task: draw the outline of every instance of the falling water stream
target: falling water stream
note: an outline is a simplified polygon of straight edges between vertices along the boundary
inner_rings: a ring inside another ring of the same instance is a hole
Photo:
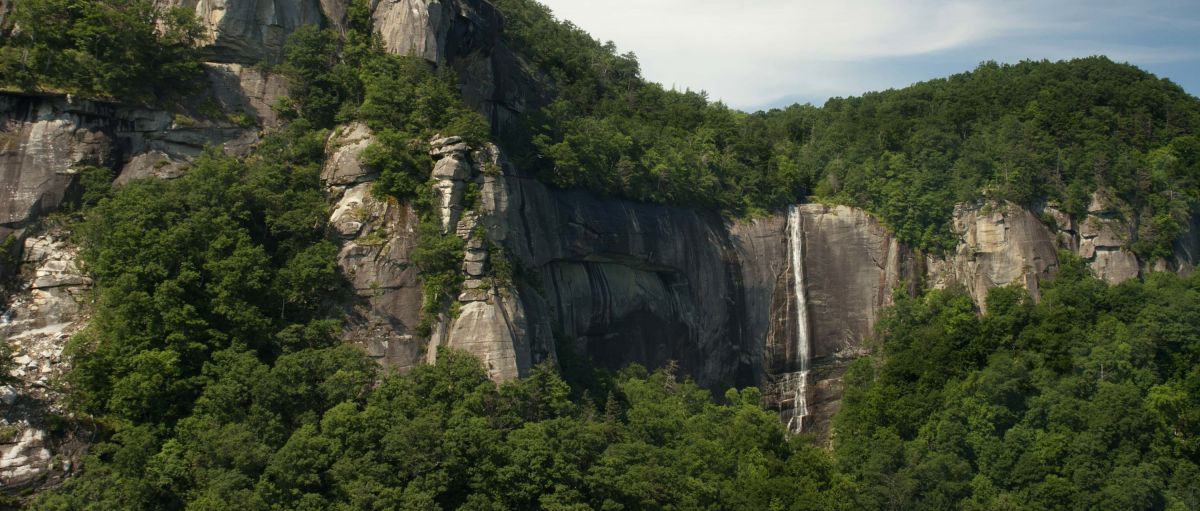
[[[798,433],[803,431],[804,419],[808,414],[807,391],[811,350],[803,259],[803,228],[799,207],[794,205],[789,208],[788,225],[793,286],[797,325],[795,358],[798,362],[798,370],[786,375],[782,390],[785,396],[790,392],[792,399],[792,409],[787,421],[788,429]]]

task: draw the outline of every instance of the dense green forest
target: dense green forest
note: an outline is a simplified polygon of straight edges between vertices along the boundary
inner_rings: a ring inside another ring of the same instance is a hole
[[[152,0],[118,0],[96,1],[59,0],[15,1],[9,27],[0,26],[0,87],[70,93],[94,97],[118,98],[127,101],[149,102],[173,99],[196,89],[202,71],[197,44],[202,33],[201,26],[190,10],[182,8],[164,9]]]
[[[1200,509],[1200,323],[1200,273],[1185,280],[1170,274],[1153,274],[1145,283],[1131,281],[1112,287],[1091,276],[1084,262],[1067,257],[1058,277],[1043,288],[1042,302],[1033,305],[1022,288],[997,288],[988,295],[988,314],[978,317],[969,297],[960,292],[930,292],[920,298],[902,298],[881,323],[882,347],[873,358],[859,359],[847,374],[844,407],[835,420],[836,466],[860,488],[855,507],[865,509],[1107,509]]]
[[[960,290],[899,297],[879,327],[876,354],[852,365],[831,451],[815,448],[806,436],[789,435],[753,387],[714,396],[666,368],[653,373],[637,366],[610,375],[563,350],[560,367],[540,366],[527,378],[497,386],[473,357],[450,351],[405,375],[389,372],[337,338],[343,284],[334,263],[338,247],[325,236],[328,205],[318,178],[329,130],[352,119],[369,123],[379,137],[363,158],[381,172],[376,193],[412,201],[423,214],[422,244],[414,255],[426,281],[427,312],[437,312],[456,284],[459,242],[432,229],[425,184],[431,163],[422,143],[436,132],[486,141],[488,126],[457,97],[456,78],[417,59],[385,54],[371,32],[365,2],[354,3],[345,35],[308,27],[291,36],[282,68],[293,94],[278,106],[288,123],[242,159],[208,151],[179,180],[142,180],[112,189],[102,170],[87,175],[74,229],[96,292],[91,325],[70,343],[69,407],[96,437],[80,473],[32,503],[34,509],[379,509],[556,510],[1061,509],[1198,509],[1200,502],[1200,276],[1159,275],[1109,288],[1069,256],[1036,305],[1018,288],[993,289],[983,316]],[[1104,58],[982,66],[969,73],[866,96],[749,114],[708,101],[703,93],[671,91],[643,80],[633,55],[620,55],[530,0],[497,0],[508,19],[508,41],[546,74],[558,98],[500,140],[518,161],[557,186],[581,186],[615,196],[754,214],[812,196],[871,209],[910,243],[932,250],[946,248],[953,203],[988,197],[1028,203],[1049,198],[1078,214],[1092,190],[1103,186],[1131,205],[1143,256],[1159,254],[1197,198],[1199,103],[1173,84]],[[0,44],[2,85],[143,100],[162,99],[198,72],[194,20],[143,1],[25,0],[15,12],[23,31]],[[68,64],[76,74],[50,72]]]
[[[521,165],[539,170],[547,181],[563,186],[583,186],[604,193],[638,200],[719,208],[736,215],[779,208],[812,195],[817,199],[860,206],[880,216],[905,242],[936,252],[954,246],[949,224],[954,204],[986,197],[1029,205],[1044,200],[1058,201],[1070,214],[1085,213],[1091,191],[1103,187],[1132,206],[1129,216],[1139,227],[1136,249],[1142,257],[1164,256],[1200,195],[1200,137],[1200,102],[1176,85],[1131,66],[1096,57],[1060,62],[984,63],[972,72],[854,98],[834,98],[820,108],[804,105],[748,114],[708,101],[704,93],[672,91],[641,79],[635,55],[618,55],[613,44],[601,44],[568,22],[555,21],[548,9],[534,0],[496,0],[508,19],[506,34],[512,44],[549,75],[559,96],[551,105],[529,116],[526,129],[507,142]]]

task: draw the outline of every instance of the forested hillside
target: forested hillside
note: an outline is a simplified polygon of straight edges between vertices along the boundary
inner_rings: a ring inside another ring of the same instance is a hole
[[[1067,254],[1055,280],[1042,283],[1040,303],[1015,286],[993,289],[984,315],[962,290],[922,290],[898,297],[877,328],[876,353],[853,363],[829,450],[787,431],[758,388],[705,390],[668,368],[601,371],[564,341],[555,360],[538,366],[525,378],[497,385],[479,359],[446,349],[434,363],[400,374],[338,339],[340,301],[350,293],[335,262],[340,247],[327,226],[330,206],[319,176],[330,134],[341,124],[359,120],[376,133],[361,160],[378,171],[374,196],[414,208],[420,236],[411,258],[425,285],[423,327],[449,308],[460,287],[463,240],[440,229],[430,195],[430,137],[453,134],[479,145],[494,137],[516,164],[555,186],[748,217],[811,198],[862,207],[879,216],[902,240],[934,253],[952,247],[951,213],[956,203],[993,198],[1027,204],[1055,200],[1067,213],[1085,214],[1092,191],[1103,189],[1123,200],[1138,231],[1133,249],[1150,258],[1167,252],[1200,200],[1200,101],[1168,81],[1100,56],[1063,62],[983,63],[974,71],[901,89],[747,114],[710,101],[700,92],[667,90],[642,78],[635,57],[616,53],[532,0],[495,0],[508,21],[504,37],[545,79],[555,100],[525,114],[519,127],[496,135],[461,99],[455,75],[418,58],[385,53],[364,0],[351,3],[344,32],[308,26],[291,34],[279,72],[287,77],[292,95],[275,105],[285,124],[240,158],[211,147],[177,180],[142,179],[114,188],[109,169],[84,168],[74,207],[56,220],[70,225],[95,288],[90,327],[70,341],[71,372],[64,382],[71,414],[53,419],[62,427],[87,428],[94,443],[76,475],[28,502],[32,509],[344,510],[379,509],[445,510],[1200,509],[1200,277],[1164,274],[1109,287]],[[181,100],[200,68],[190,12],[158,9],[151,0],[21,0],[0,46],[0,84],[10,89],[165,104]]]
[[[1140,221],[1138,255],[1161,255],[1177,236],[1198,197],[1196,171],[1200,163],[1200,102],[1176,85],[1128,65],[1096,57],[1061,62],[1031,61],[1008,65],[989,62],[968,73],[853,98],[835,98],[822,107],[801,105],[749,115],[709,101],[702,92],[669,90],[641,79],[634,54],[621,55],[567,22],[555,22],[547,8],[533,0],[497,0],[508,17],[508,37],[554,79],[559,95],[553,104],[529,118],[523,164],[540,169],[546,179],[561,186],[583,186],[605,193],[641,200],[719,208],[738,214],[782,207],[808,197],[859,206],[879,215],[906,241],[935,252],[954,246],[948,224],[954,203],[984,198],[1010,200],[1024,205],[1051,199],[1076,216],[1086,210],[1090,194],[1102,186],[1133,206],[1130,215]]]
[[[1145,281],[1109,286],[1091,276],[1079,260],[1071,260],[1043,290],[1042,302],[1034,305],[1022,289],[998,288],[990,292],[987,315],[977,317],[970,299],[961,293],[937,291],[900,301],[881,324],[882,349],[874,358],[860,359],[847,375],[846,403],[835,424],[837,466],[862,488],[856,508],[881,509],[1197,509],[1200,500],[1200,334],[1200,273],[1186,279],[1158,273]]]

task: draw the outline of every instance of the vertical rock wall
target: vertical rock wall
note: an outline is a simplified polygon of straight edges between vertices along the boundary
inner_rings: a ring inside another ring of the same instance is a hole
[[[917,276],[916,263],[910,252],[885,230],[881,224],[861,210],[847,207],[806,204],[796,207],[801,217],[805,287],[812,352],[807,400],[809,411],[804,430],[821,436],[828,432],[830,418],[840,406],[841,378],[849,361],[869,351],[874,325],[882,308],[890,303],[892,294],[906,281]],[[736,223],[731,228],[733,242],[737,249],[745,292],[745,344],[762,346],[750,352],[762,360],[758,374],[760,384],[766,387],[768,404],[780,408],[782,414],[791,414],[792,399],[781,394],[779,382],[798,363],[794,361],[797,330],[793,273],[789,256],[787,225],[780,214],[768,218]]]
[[[1059,247],[1053,233],[1031,211],[1009,203],[960,205],[955,208],[953,227],[960,240],[954,252],[945,258],[931,256],[926,259],[930,287],[943,288],[953,285],[962,285],[981,308],[986,309],[986,295],[991,288],[1016,283],[1026,288],[1035,299],[1040,296],[1038,284],[1040,280],[1052,276],[1058,265],[1057,252]]]
[[[522,112],[550,102],[547,88],[523,60],[506,46],[502,39],[503,16],[491,3],[480,0],[372,0],[371,5],[374,27],[389,52],[420,57],[435,65],[449,67],[458,75],[464,100],[489,120],[495,132],[504,133]]]
[[[158,5],[165,7],[180,7],[194,11],[205,30],[204,45],[207,60],[213,62],[251,64],[262,62],[277,63],[282,62],[284,45],[288,35],[301,26],[325,24],[325,11],[343,16],[344,0],[322,2],[318,0],[157,0]]]

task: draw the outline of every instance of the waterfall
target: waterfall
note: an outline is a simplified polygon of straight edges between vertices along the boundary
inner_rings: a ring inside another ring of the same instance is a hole
[[[799,433],[803,431],[803,420],[808,414],[807,389],[811,351],[803,258],[803,225],[799,207],[794,205],[789,208],[788,225],[793,287],[795,298],[796,324],[796,345],[792,357],[792,367],[798,369],[785,375],[781,387],[784,397],[790,392],[792,407],[790,415],[787,419],[788,430]]]

